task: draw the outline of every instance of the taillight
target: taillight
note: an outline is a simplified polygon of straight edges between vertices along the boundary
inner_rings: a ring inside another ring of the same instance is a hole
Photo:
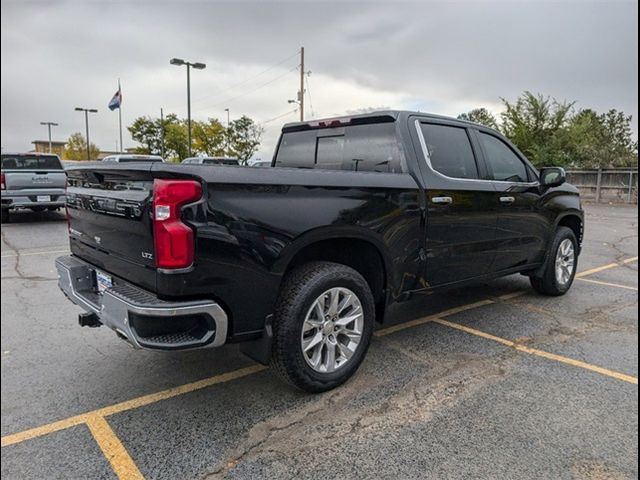
[[[181,206],[199,200],[202,196],[202,186],[196,181],[190,180],[154,179],[153,206],[153,224],[156,266],[159,268],[172,269],[186,268],[192,265],[194,258],[194,237],[193,230],[181,221]]]
[[[2,190],[6,190],[5,174],[3,173],[1,173],[0,176],[0,181],[1,187],[0,189]]]

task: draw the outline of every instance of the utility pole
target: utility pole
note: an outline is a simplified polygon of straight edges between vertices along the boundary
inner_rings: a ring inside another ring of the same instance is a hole
[[[41,125],[46,125],[48,128],[48,135],[49,149],[49,153],[52,153],[52,144],[51,127],[54,126],[58,126],[58,124],[53,122],[40,122]]]
[[[299,95],[300,117],[300,121],[303,122],[304,120],[304,79],[305,75],[304,52],[304,47],[301,47],[300,54],[300,84]]]
[[[304,108],[305,86],[304,88],[305,80],[305,76],[310,74],[312,72],[306,72],[305,68],[304,47],[301,47],[300,52],[300,81],[299,90],[297,94],[297,99],[292,99],[288,100],[288,104],[297,104],[299,108],[300,118],[300,122],[304,122]]]
[[[161,129],[161,156],[164,160],[165,156],[165,130],[164,123],[163,108],[160,109]]]

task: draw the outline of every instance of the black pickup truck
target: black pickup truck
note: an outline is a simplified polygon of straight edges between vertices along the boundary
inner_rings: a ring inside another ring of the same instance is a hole
[[[565,183],[564,170],[550,167],[538,172],[514,146],[492,129],[458,120],[416,112],[387,111],[355,116],[284,125],[271,168],[183,165],[162,163],[90,164],[68,169],[67,205],[71,255],[56,259],[60,287],[69,298],[85,310],[79,317],[80,325],[107,326],[136,347],[161,350],[181,350],[242,342],[241,350],[262,363],[271,363],[284,378],[304,390],[317,392],[330,389],[346,381],[363,361],[376,321],[384,322],[389,305],[409,300],[414,295],[516,273],[529,276],[534,289],[545,295],[563,295],[573,282],[582,241],[584,218],[577,189]]]

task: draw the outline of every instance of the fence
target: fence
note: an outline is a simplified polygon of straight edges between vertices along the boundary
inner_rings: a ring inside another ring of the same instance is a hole
[[[579,188],[581,195],[584,199],[595,201],[597,203],[603,202],[620,203],[638,203],[638,169],[600,169],[598,170],[571,170],[567,171],[567,180],[578,188]]]

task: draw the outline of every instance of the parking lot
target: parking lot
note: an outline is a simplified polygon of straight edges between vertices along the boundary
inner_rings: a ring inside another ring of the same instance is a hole
[[[64,214],[15,214],[13,223],[2,226],[2,478],[391,478],[638,478],[637,208],[587,205],[587,232],[577,280],[567,296],[552,299],[534,294],[524,276],[514,276],[459,291],[431,295],[395,309],[391,320],[377,329],[367,358],[354,378],[341,388],[321,395],[304,394],[282,383],[273,373],[240,354],[237,346],[182,353],[135,351],[105,328],[93,329],[77,327],[78,308],[66,300],[57,287],[53,259],[68,250]]]

